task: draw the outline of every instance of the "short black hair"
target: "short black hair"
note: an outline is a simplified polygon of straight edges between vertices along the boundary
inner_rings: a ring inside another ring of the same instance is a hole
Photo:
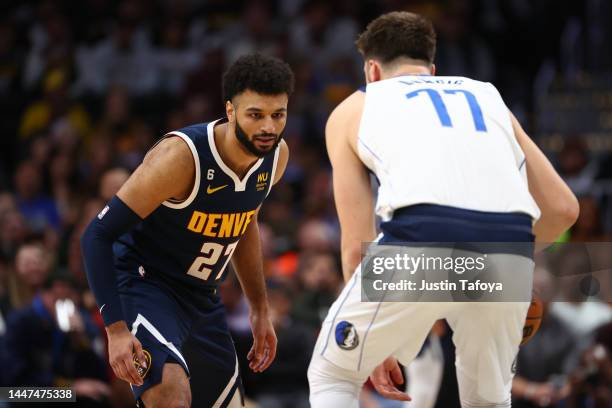
[[[400,57],[405,57],[425,62],[429,65],[433,64],[436,47],[436,33],[430,20],[417,14],[408,12],[391,12],[382,15],[370,22],[365,31],[360,34],[356,42],[359,51],[366,59],[373,58],[383,63],[389,63]]]
[[[249,89],[257,93],[267,95],[292,94],[294,86],[294,75],[289,65],[277,58],[256,53],[243,56],[237,59],[226,71],[223,76],[223,95],[224,101],[231,101],[233,97]]]

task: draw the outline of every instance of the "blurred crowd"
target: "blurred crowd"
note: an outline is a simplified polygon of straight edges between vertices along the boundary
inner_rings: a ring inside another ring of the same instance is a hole
[[[410,10],[431,17],[438,32],[437,74],[464,75],[494,83],[533,137],[538,140],[537,98],[543,74],[552,71],[557,81],[573,82],[579,74],[602,75],[612,72],[612,58],[604,44],[612,37],[611,6],[602,1],[538,0],[366,0],[260,0],[244,1],[204,0],[141,0],[23,1],[0,4],[0,309],[0,383],[8,385],[72,385],[84,406],[131,406],[130,388],[116,380],[106,362],[103,325],[86,281],[78,240],[82,231],[138,165],[149,147],[164,133],[194,123],[210,121],[223,115],[220,81],[224,69],[241,54],[258,51],[279,56],[291,64],[297,79],[284,136],[292,154],[283,180],[273,190],[262,209],[260,225],[271,307],[279,341],[277,360],[263,375],[242,370],[247,397],[262,407],[307,407],[308,386],[305,373],[320,322],[343,285],[339,262],[339,232],[331,191],[330,168],[325,151],[323,129],[328,114],[339,102],[363,84],[362,63],[353,42],[371,18],[390,10]],[[540,334],[519,353],[515,386],[516,406],[609,406],[612,380],[612,318],[608,298],[584,303],[560,303],[547,309]],[[572,242],[608,241],[612,230],[612,162],[609,151],[595,151],[579,136],[567,134],[550,158],[579,197],[582,211],[577,224],[564,239]],[[235,277],[231,274],[220,287],[239,355],[243,358],[251,343],[247,306]],[[429,361],[443,366],[438,406],[451,407],[456,388],[449,329],[441,322],[430,337],[437,354]],[[366,385],[362,403],[366,407],[391,406]]]

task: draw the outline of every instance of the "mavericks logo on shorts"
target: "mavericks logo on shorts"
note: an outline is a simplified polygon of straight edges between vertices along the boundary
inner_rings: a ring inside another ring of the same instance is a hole
[[[146,368],[142,366],[140,361],[139,361],[134,353],[133,357],[133,363],[137,371],[141,378],[145,378],[151,367],[151,363],[152,359],[150,354],[147,350],[143,349],[143,354],[145,355],[146,363]]]
[[[359,339],[355,327],[350,323],[346,321],[342,321],[337,324],[335,331],[335,336],[336,342],[341,349],[347,350],[351,350],[356,348],[359,343]]]

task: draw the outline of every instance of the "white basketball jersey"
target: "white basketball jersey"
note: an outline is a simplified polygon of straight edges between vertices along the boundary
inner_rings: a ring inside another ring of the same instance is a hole
[[[496,88],[492,84],[461,77],[401,76],[368,84],[358,139],[358,154],[366,166],[374,172],[380,182],[376,211],[384,220],[390,220],[395,209],[417,204],[428,203],[489,212],[519,212],[529,214],[535,221],[540,217],[540,211],[528,190],[525,157],[515,138],[508,110]]]

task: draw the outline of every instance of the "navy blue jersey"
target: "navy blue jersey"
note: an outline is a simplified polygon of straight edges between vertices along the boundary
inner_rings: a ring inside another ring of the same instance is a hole
[[[196,169],[194,188],[188,198],[182,202],[166,201],[135,228],[121,237],[113,246],[116,264],[121,267],[136,265],[140,273],[152,272],[167,281],[179,281],[195,287],[216,285],[222,277],[239,240],[256,215],[256,211],[267,195],[273,183],[279,148],[264,158],[258,160],[241,180],[222,160],[215,145],[213,127],[227,120],[223,119],[214,122],[194,125],[169,133],[164,137],[179,136],[189,145],[195,161]]]

